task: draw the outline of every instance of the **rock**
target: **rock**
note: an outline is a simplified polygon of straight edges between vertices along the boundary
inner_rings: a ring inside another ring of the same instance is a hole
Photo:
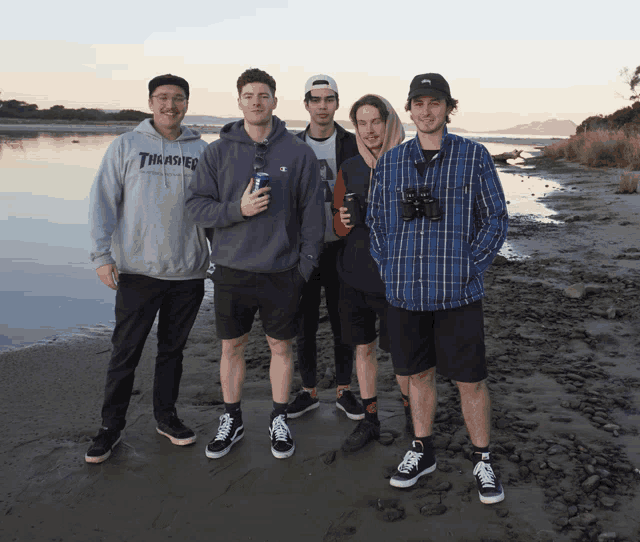
[[[451,436],[444,434],[437,434],[433,439],[433,444],[434,448],[439,449],[447,449],[451,441]]]
[[[534,457],[534,453],[527,451],[523,451],[520,455],[520,457],[522,461],[527,463],[533,461]]]
[[[569,524],[569,520],[567,517],[561,516],[554,519],[553,523],[558,526],[562,528]]]
[[[335,460],[336,456],[336,452],[337,451],[333,450],[324,454],[323,460],[325,464],[329,465],[333,463]]]
[[[576,494],[572,492],[568,492],[563,495],[563,499],[564,499],[566,503],[571,505],[576,503],[578,502],[578,498]]]
[[[498,508],[496,511],[496,515],[501,518],[504,518],[508,516],[509,512],[509,510],[505,508]]]
[[[600,476],[594,474],[586,479],[582,484],[582,488],[585,493],[590,493],[594,491],[598,486],[600,482]]]
[[[442,504],[430,504],[422,507],[420,510],[421,515],[426,516],[435,516],[444,514],[447,510],[446,506]]]
[[[606,314],[608,319],[612,320],[616,318],[616,309],[613,307],[611,307],[606,310]]]
[[[578,283],[570,286],[564,290],[564,296],[574,299],[579,299],[583,298],[586,294],[586,286],[582,283]]]
[[[500,266],[505,265],[509,263],[509,260],[505,257],[501,255],[497,255],[494,259],[492,263],[495,265]]]
[[[448,491],[452,488],[452,484],[448,481],[444,481],[437,485],[434,489],[435,491],[440,492],[444,492]]]
[[[598,542],[602,542],[615,541],[617,538],[617,533],[615,532],[606,532],[598,535]]]
[[[608,508],[612,508],[616,505],[616,501],[612,498],[604,496],[600,498],[600,502],[603,507]]]
[[[525,478],[530,474],[530,470],[527,466],[521,465],[518,470],[519,474],[520,477],[524,479]]]
[[[563,416],[554,415],[550,416],[550,421],[557,422],[567,423],[571,423],[573,420],[573,418],[568,416]]]
[[[555,444],[557,445],[552,445],[547,451],[548,456],[549,455],[554,455],[566,452],[567,451],[565,447],[561,445]]]
[[[604,430],[608,432],[610,432],[619,431],[621,427],[615,424],[607,423],[601,428]]]
[[[395,440],[393,434],[386,432],[382,432],[384,433],[381,433],[378,441],[383,445],[386,446],[392,445]]]
[[[390,522],[394,522],[403,519],[405,516],[405,511],[396,509],[390,509],[388,510],[384,510],[382,517],[383,521]]]
[[[570,216],[565,218],[564,221],[566,223],[570,223],[580,221],[580,219],[581,219],[579,215],[572,215]]]

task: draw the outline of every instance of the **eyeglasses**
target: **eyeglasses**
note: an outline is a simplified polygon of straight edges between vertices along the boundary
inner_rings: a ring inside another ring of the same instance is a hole
[[[256,153],[254,158],[253,167],[254,171],[258,172],[257,171],[265,167],[266,163],[265,157],[267,150],[267,146],[263,143],[256,143]]]
[[[151,98],[157,98],[158,102],[164,105],[170,102],[177,105],[182,105],[188,100],[183,96],[179,96],[171,98],[165,95],[156,95]]]

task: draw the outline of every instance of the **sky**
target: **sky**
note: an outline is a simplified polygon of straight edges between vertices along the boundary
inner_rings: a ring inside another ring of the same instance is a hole
[[[388,98],[405,122],[411,121],[403,109],[412,77],[429,71],[443,74],[460,106],[451,125],[473,131],[495,130],[550,118],[569,119],[578,124],[590,115],[608,114],[629,104],[627,87],[618,73],[626,66],[633,71],[640,63],[640,1],[609,0],[600,4],[550,0],[522,3],[502,0],[439,2],[397,0],[358,2],[347,0],[244,0],[240,2],[209,0],[135,2],[119,0],[92,4],[73,0],[27,3],[13,2],[3,7],[0,40],[0,99],[17,99],[46,108],[53,106],[147,110],[147,82],[156,75],[170,72],[186,78],[190,84],[189,114],[238,117],[236,79],[245,68],[259,67],[276,78],[278,103],[275,114],[286,120],[307,120],[302,100],[305,81],[313,74],[326,73],[336,78],[340,92],[340,107],[335,118],[347,119],[350,105],[365,93],[376,93]]]

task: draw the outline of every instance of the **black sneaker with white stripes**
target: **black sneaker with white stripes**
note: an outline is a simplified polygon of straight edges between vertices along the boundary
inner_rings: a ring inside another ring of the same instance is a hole
[[[413,441],[411,450],[407,452],[397,469],[397,473],[393,475],[390,481],[391,486],[401,488],[405,488],[413,486],[421,476],[431,473],[436,469],[436,462],[433,449],[429,448],[425,451],[420,441]]]
[[[282,459],[290,457],[295,452],[295,446],[289,429],[287,423],[287,414],[281,414],[274,417],[272,413],[272,417],[269,429],[271,440],[271,451],[275,458]]]
[[[85,461],[88,463],[101,463],[110,457],[113,449],[121,440],[121,431],[102,427],[96,436],[92,438],[93,442],[85,455]]]
[[[237,415],[232,417],[228,412],[220,416],[220,424],[216,436],[206,447],[205,453],[208,458],[216,459],[222,457],[228,453],[236,442],[243,438],[244,434],[244,430],[241,417]]]
[[[481,454],[481,458],[475,462],[473,473],[475,477],[479,494],[480,501],[485,504],[491,504],[500,502],[504,500],[504,491],[501,483],[494,471],[491,464],[490,453],[486,452]]]

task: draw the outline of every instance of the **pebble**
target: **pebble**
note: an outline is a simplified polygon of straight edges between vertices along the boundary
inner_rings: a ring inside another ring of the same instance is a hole
[[[615,532],[606,532],[598,535],[598,542],[602,542],[615,541],[617,538],[617,533]]]
[[[381,433],[379,438],[378,440],[382,445],[386,446],[390,446],[395,440],[394,436],[390,433]]]
[[[601,477],[595,474],[586,479],[581,486],[586,493],[590,493],[595,490],[598,486],[600,482]]]
[[[612,508],[616,505],[616,501],[613,498],[604,496],[600,498],[600,502],[604,508]]]
[[[333,450],[324,454],[323,460],[325,464],[329,465],[333,463],[335,460],[336,456],[336,452],[337,451]]]
[[[446,506],[442,504],[430,504],[422,507],[420,510],[421,515],[426,516],[435,516],[444,514],[447,510]]]

